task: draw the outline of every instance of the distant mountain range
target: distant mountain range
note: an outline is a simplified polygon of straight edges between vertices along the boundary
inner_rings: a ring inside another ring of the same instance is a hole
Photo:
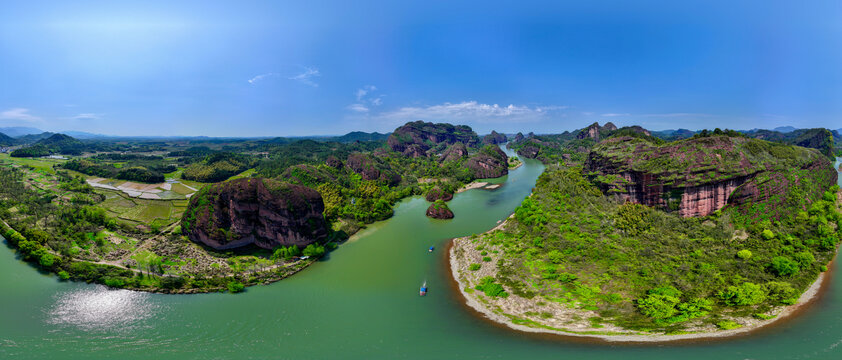
[[[28,127],[0,127],[0,133],[7,135],[7,136],[15,138],[26,135],[43,133],[45,132],[36,128]]]

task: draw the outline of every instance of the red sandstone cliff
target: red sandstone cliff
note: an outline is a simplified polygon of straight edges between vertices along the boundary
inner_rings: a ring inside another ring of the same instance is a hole
[[[822,183],[832,184],[836,182],[837,175],[827,159],[815,151],[741,138],[715,137],[686,140],[661,146],[652,144],[644,140],[625,137],[610,139],[595,147],[588,157],[584,170],[604,192],[615,195],[624,200],[677,212],[684,217],[707,216],[729,204],[737,206],[770,200],[777,194],[784,194],[787,188],[801,181],[803,177],[808,176]]]
[[[253,178],[244,178],[210,185],[192,197],[182,221],[182,227],[190,239],[216,249],[229,249],[253,244],[262,248],[271,249],[277,246],[297,245],[303,247],[327,236],[327,226],[322,214],[324,207],[321,196],[315,190],[302,186],[283,183],[269,179]]]

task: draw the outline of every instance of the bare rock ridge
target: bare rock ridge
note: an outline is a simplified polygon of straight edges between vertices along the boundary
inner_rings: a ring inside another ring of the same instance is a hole
[[[442,157],[439,159],[443,162],[453,161],[457,161],[468,157],[468,151],[466,146],[462,143],[458,143],[451,145],[442,153]]]
[[[376,157],[373,157],[365,154],[357,153],[351,153],[346,160],[346,166],[351,170],[358,174],[365,180],[377,180],[384,181],[392,186],[393,186],[401,182],[401,176],[389,168],[388,164],[384,163]]]
[[[478,153],[467,160],[465,166],[473,172],[475,178],[496,178],[508,174],[508,157],[497,145],[485,145]]]
[[[400,152],[408,156],[417,157],[428,156],[432,153],[437,153],[449,146],[458,143],[462,143],[468,147],[476,147],[479,143],[479,139],[477,135],[469,126],[461,125],[454,125],[443,123],[436,124],[429,122],[418,121],[414,122],[410,122],[398,128],[388,137],[387,142],[392,151]]]
[[[261,178],[244,178],[210,185],[193,195],[181,223],[183,232],[192,240],[215,249],[231,249],[253,244],[261,248],[270,249],[279,246],[295,245],[303,247],[323,239],[327,236],[327,225],[323,216],[324,206],[320,193],[307,187]]]
[[[499,149],[498,144],[506,141],[506,136],[495,131],[483,139],[484,146],[480,148],[480,140],[476,133],[468,126],[418,121],[408,123],[396,129],[390,136],[387,141],[389,148],[406,156],[415,157],[437,157],[440,162],[463,161],[462,165],[472,172],[475,178],[491,178],[498,177],[508,174],[508,168],[507,157],[503,151]],[[374,178],[376,174],[370,170],[371,166],[367,165],[360,165],[361,159],[353,159],[349,157],[345,164],[366,178]],[[375,160],[369,159],[369,163]]]
[[[482,142],[483,144],[487,144],[494,145],[505,143],[507,139],[506,135],[495,132],[497,131],[492,130],[490,134],[483,137]]]
[[[837,176],[828,159],[817,151],[740,137],[715,136],[684,140],[659,146],[644,139],[625,136],[606,140],[595,146],[588,156],[584,171],[605,193],[613,194],[625,200],[678,212],[683,217],[707,216],[727,205],[742,206],[773,199],[774,195],[785,193],[787,187],[794,186],[807,179],[821,183],[836,183]]]

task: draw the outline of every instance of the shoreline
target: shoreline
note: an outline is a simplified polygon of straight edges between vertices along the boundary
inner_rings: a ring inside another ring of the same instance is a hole
[[[652,344],[717,340],[725,340],[750,335],[757,332],[770,329],[772,325],[781,324],[796,317],[796,315],[808,309],[808,305],[815,303],[827,289],[829,281],[833,275],[832,265],[836,260],[836,252],[828,265],[828,271],[819,274],[815,281],[802,293],[795,304],[783,307],[773,319],[765,320],[752,319],[752,323],[736,329],[711,332],[701,332],[678,334],[643,333],[629,329],[627,334],[621,333],[607,334],[607,329],[594,328],[583,330],[569,330],[565,329],[557,330],[516,324],[502,311],[496,311],[479,300],[476,296],[465,291],[467,284],[460,270],[462,267],[455,253],[457,251],[464,251],[460,242],[469,241],[468,237],[451,239],[446,250],[447,257],[446,261],[451,277],[451,285],[456,287],[461,297],[461,303],[472,313],[492,325],[532,335],[546,336],[555,339],[561,339],[577,341],[593,341],[601,343],[620,344]],[[508,218],[502,222],[487,232],[500,229],[507,224]]]

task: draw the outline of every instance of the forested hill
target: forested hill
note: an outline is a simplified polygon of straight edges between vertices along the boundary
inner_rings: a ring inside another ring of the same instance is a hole
[[[0,133],[0,146],[10,146],[16,144],[16,140],[13,138],[2,133]]]
[[[67,135],[61,134],[54,134],[46,138],[39,140],[35,144],[15,150],[11,154],[11,156],[18,157],[32,157],[45,156],[53,154],[79,155],[84,151],[85,145],[80,141]]]
[[[770,130],[755,130],[747,131],[723,130],[718,129],[695,131],[684,129],[651,132],[639,126],[632,126],[619,128],[610,122],[601,127],[597,122],[583,129],[558,134],[536,135],[531,133],[527,136],[517,136],[510,142],[509,147],[516,150],[519,155],[529,158],[535,158],[549,164],[567,160],[582,161],[594,145],[609,138],[620,136],[628,136],[643,137],[653,141],[671,141],[715,135],[739,136],[760,139],[783,144],[817,149],[828,158],[832,159],[837,155],[842,153],[842,139],[837,132],[822,128],[806,129],[797,129],[786,133]]]
[[[839,213],[837,175],[829,160],[816,150],[750,138],[736,132],[712,131],[684,140],[668,143],[636,131],[618,137],[614,130],[595,128],[551,137],[527,136],[516,147],[552,164],[538,180],[533,194],[523,202],[503,229],[457,241],[455,275],[465,282],[467,297],[478,297],[479,302],[517,324],[566,331],[603,331],[608,328],[663,333],[710,332],[737,328],[777,317],[785,306],[793,304],[827,267],[839,245],[842,217]]]

